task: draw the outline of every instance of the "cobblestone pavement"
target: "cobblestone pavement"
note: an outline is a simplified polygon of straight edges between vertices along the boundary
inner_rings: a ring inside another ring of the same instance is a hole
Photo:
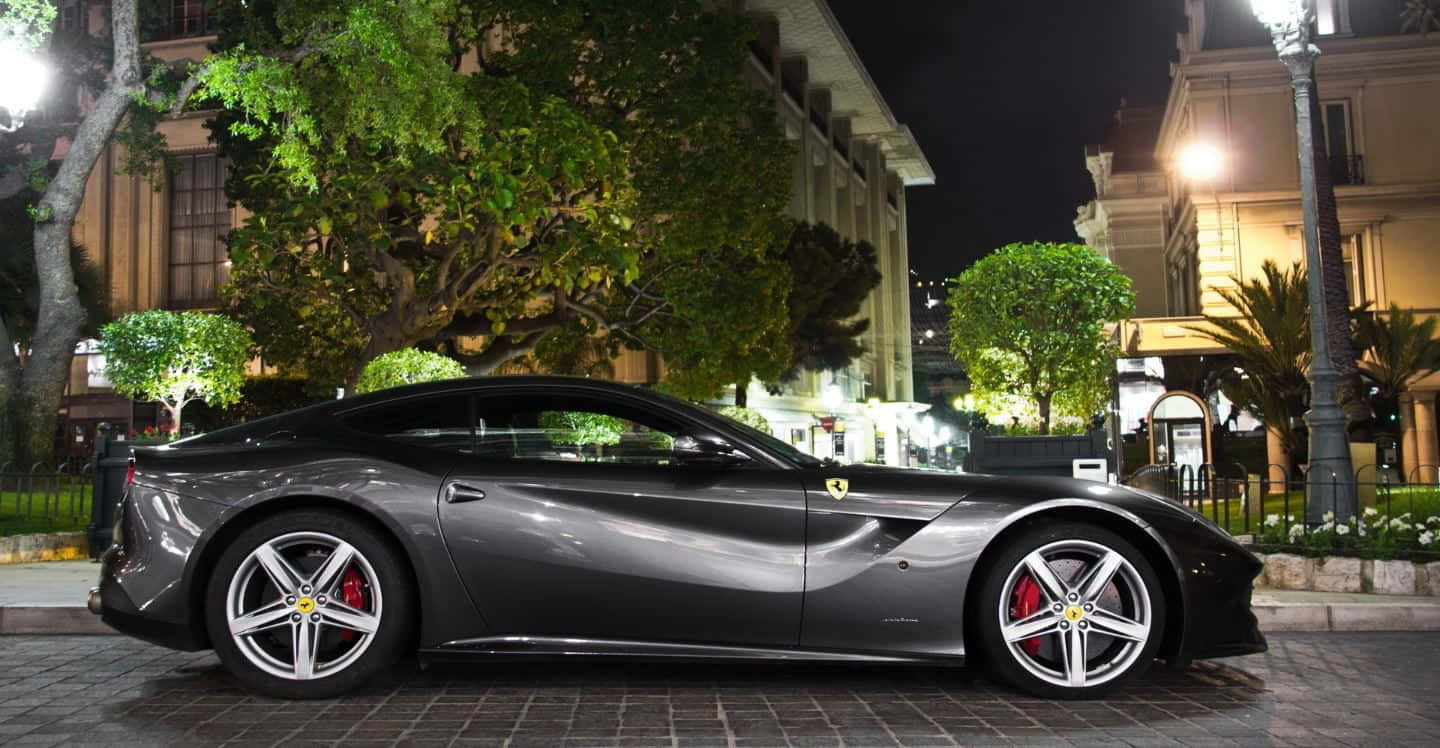
[[[331,702],[281,702],[242,693],[209,653],[181,654],[118,637],[0,637],[0,744],[27,745],[364,745],[511,746],[533,745],[712,746],[956,745],[1022,743],[1060,745],[1440,745],[1440,634],[1294,634],[1272,636],[1270,653],[1196,665],[1182,674],[1155,669],[1141,682],[1102,702],[1053,702],[1029,699],[991,685],[964,670],[800,665],[676,665],[520,662],[437,666],[423,673],[411,662],[359,695]]]

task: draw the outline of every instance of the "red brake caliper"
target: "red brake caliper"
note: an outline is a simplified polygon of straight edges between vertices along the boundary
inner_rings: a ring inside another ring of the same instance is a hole
[[[1028,617],[1038,611],[1040,606],[1041,590],[1038,584],[1027,574],[1019,579],[1014,588],[1012,603],[1010,610],[1010,616],[1012,620],[1020,620]],[[1037,656],[1041,642],[1041,637],[1033,637],[1020,642],[1021,647],[1032,656]]]
[[[341,596],[345,604],[357,610],[364,610],[366,606],[365,584],[361,575],[354,568],[348,568],[342,576]],[[347,642],[352,641],[358,633],[348,629],[341,632],[343,640]]]

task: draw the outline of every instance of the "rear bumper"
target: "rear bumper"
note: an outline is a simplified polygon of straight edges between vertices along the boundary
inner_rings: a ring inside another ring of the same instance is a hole
[[[187,651],[195,651],[207,648],[206,643],[199,641],[189,623],[175,623],[158,619],[141,612],[119,584],[115,580],[103,578],[98,593],[101,620],[107,625],[124,634],[168,648]]]
[[[113,545],[102,554],[99,585],[88,604],[93,613],[97,609],[104,623],[122,633],[166,647],[190,651],[209,648],[204,635],[203,613],[196,604],[187,572],[195,557],[193,550],[200,534],[216,522],[224,506],[133,484],[124,499]]]

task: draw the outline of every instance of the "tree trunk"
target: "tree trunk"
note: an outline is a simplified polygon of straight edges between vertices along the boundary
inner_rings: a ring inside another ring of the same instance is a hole
[[[734,403],[737,408],[744,408],[748,407],[748,384],[743,382],[737,382],[735,385],[735,392]]]
[[[139,44],[136,0],[117,0],[111,4],[114,63],[103,92],[95,100],[94,107],[79,126],[58,171],[36,207],[41,218],[34,228],[34,253],[40,295],[37,324],[28,362],[21,376],[17,410],[25,460],[52,461],[58,408],[68,382],[75,344],[79,341],[85,318],[70,260],[70,239],[74,220],[83,199],[88,178],[111,135],[131,105],[131,96],[144,90],[139,61]]]
[[[1340,375],[1337,396],[1349,419],[1349,426],[1352,430],[1370,421],[1370,410],[1363,392],[1353,338],[1351,334],[1349,280],[1344,269],[1342,238],[1338,217],[1338,211],[1319,95],[1317,88],[1311,95],[1311,116],[1316,172],[1317,202],[1319,225],[1322,283],[1324,288],[1327,334],[1333,365]]]
[[[1051,409],[1053,397],[1053,393],[1043,393],[1036,396],[1040,422],[1039,427],[1039,434],[1043,436],[1050,434]]]
[[[3,319],[0,319],[0,466],[18,461],[16,434],[17,430],[15,406],[19,383],[20,365]]]

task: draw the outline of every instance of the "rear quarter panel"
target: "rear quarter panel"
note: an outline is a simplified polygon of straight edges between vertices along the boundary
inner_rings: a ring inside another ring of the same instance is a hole
[[[338,504],[371,518],[394,536],[414,571],[420,606],[421,646],[484,633],[484,625],[458,578],[441,536],[437,512],[439,485],[450,466],[447,458],[417,450],[393,447],[381,451],[358,442],[336,447],[301,443],[237,448],[160,449],[137,453],[137,488],[201,501],[219,508],[214,517],[195,534],[190,552],[170,558],[186,590],[199,591],[228,539],[243,525],[257,517],[292,507]],[[176,594],[167,605],[187,605],[189,601]]]

